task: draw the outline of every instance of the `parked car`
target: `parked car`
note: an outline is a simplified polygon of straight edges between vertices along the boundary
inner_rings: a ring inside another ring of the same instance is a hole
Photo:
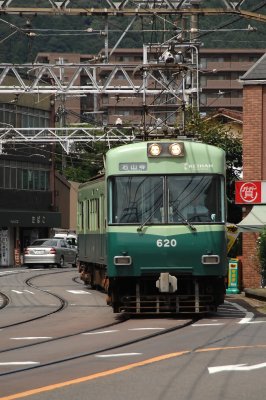
[[[59,267],[63,267],[65,263],[70,263],[74,267],[76,267],[77,259],[77,249],[69,245],[65,239],[57,238],[46,238],[44,239],[36,239],[31,245],[26,247],[24,251],[23,257],[23,261],[24,265],[31,265],[36,264],[49,265],[53,264]]]

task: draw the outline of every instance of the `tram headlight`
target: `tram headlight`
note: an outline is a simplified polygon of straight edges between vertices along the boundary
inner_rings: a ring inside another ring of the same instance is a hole
[[[156,157],[160,155],[162,151],[162,145],[157,143],[151,143],[153,144],[149,144],[148,149],[148,155],[152,157]]]
[[[151,143],[147,143],[147,156],[151,158],[166,158],[175,157],[177,158],[186,156],[185,155],[185,146],[183,142],[155,142]]]
[[[123,256],[115,256],[114,259],[114,265],[121,266],[128,266],[132,264],[132,260],[131,256],[126,256],[127,255]]]
[[[182,143],[176,143],[178,142],[170,144],[169,149],[169,153],[173,156],[178,156],[182,155],[183,151],[183,148]]]
[[[202,264],[218,264],[220,263],[220,259],[219,255],[202,255]]]

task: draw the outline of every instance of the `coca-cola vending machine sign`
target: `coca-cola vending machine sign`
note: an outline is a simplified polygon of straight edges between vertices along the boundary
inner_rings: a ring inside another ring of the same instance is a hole
[[[266,181],[239,181],[235,182],[235,203],[238,204],[266,204]]]

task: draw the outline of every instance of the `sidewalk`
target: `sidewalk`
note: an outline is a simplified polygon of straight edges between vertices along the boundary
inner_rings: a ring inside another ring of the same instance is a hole
[[[246,297],[254,298],[262,301],[266,301],[266,288],[257,288],[251,289],[247,288],[243,290],[243,291]]]

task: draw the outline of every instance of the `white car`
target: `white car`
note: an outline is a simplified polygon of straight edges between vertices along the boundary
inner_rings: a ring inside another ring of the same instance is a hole
[[[74,267],[76,267],[77,261],[77,249],[69,245],[65,239],[57,238],[47,238],[43,239],[36,239],[31,245],[26,247],[24,251],[23,258],[23,262],[26,266],[38,264],[47,265],[54,265],[59,267],[63,267],[66,263],[70,263]]]
[[[59,233],[54,235],[54,238],[61,238],[66,240],[70,246],[72,246],[77,249],[77,236],[75,234],[65,233]]]

